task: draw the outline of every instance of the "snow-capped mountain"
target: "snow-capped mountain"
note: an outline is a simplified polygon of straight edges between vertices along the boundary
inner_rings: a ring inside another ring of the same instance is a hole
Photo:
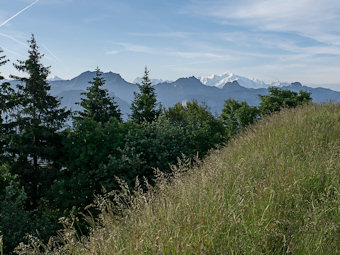
[[[223,88],[223,87],[226,83],[236,81],[242,86],[248,88],[266,88],[271,86],[260,80],[256,79],[251,79],[237,75],[234,74],[230,72],[225,72],[227,73],[219,74],[213,74],[209,76],[203,76],[199,78],[200,80],[204,85],[217,87],[219,88]]]
[[[55,75],[51,75],[48,80],[51,81],[60,81],[65,80]]]
[[[275,81],[277,82],[273,82],[269,85],[271,86],[278,87],[285,87],[290,85],[291,84],[287,82]]]
[[[173,81],[158,79],[151,79],[152,86],[153,85],[155,85],[166,82],[166,83],[170,83]],[[133,83],[136,84],[141,84],[142,80],[142,78],[140,77],[136,77],[138,78],[134,79]]]

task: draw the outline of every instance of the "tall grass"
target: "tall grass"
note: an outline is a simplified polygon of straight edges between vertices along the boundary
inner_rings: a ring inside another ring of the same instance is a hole
[[[328,104],[319,106],[310,105],[291,110],[285,110],[257,123],[238,136],[225,147],[210,154],[205,160],[186,171],[189,164],[185,162],[174,170],[171,183],[167,182],[170,178],[160,173],[156,186],[146,193],[142,192],[137,184],[136,192],[130,193],[126,188],[122,194],[115,193],[111,194],[115,199],[115,204],[104,198],[98,198],[97,205],[101,211],[100,217],[95,221],[89,217],[93,227],[90,237],[77,237],[71,223],[65,223],[65,230],[60,232],[59,239],[55,239],[45,246],[34,238],[29,245],[21,245],[17,250],[19,254],[207,254],[340,254],[340,127],[340,104]]]
[[[0,255],[3,255],[3,237],[4,236],[0,235]]]

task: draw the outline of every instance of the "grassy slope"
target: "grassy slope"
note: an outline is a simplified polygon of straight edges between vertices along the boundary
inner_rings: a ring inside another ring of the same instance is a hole
[[[115,221],[109,213],[102,214],[103,226],[95,230],[89,239],[84,239],[82,243],[74,243],[67,237],[64,248],[68,254],[340,254],[339,241],[340,199],[340,105],[329,104],[321,106],[313,105],[299,108],[292,111],[284,111],[266,120],[262,121],[238,137],[226,147],[209,155],[201,165],[184,176],[175,179],[173,184],[166,186],[160,185],[161,192],[151,198],[152,202],[148,204],[142,202],[135,204],[135,212],[128,211],[124,218]]]

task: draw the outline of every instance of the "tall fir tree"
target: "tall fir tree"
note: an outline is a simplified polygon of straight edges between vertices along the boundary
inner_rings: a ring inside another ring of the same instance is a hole
[[[47,80],[49,73],[49,67],[45,67],[41,62],[43,56],[39,50],[33,34],[29,42],[28,60],[20,61],[14,65],[18,71],[26,73],[25,77],[10,76],[19,82],[16,93],[20,100],[15,109],[11,114],[11,125],[15,131],[9,137],[7,153],[11,155],[13,161],[12,166],[13,173],[18,174],[30,198],[32,209],[37,207],[45,191],[49,189],[49,185],[53,182],[59,168],[58,160],[61,153],[61,138],[58,132],[65,124],[70,112],[64,108],[60,108],[60,100],[49,94],[50,86]]]
[[[3,115],[6,111],[7,94],[6,91],[7,91],[8,83],[3,81],[4,79],[5,78],[1,75],[1,71],[0,74],[0,124],[4,123],[3,122]],[[3,51],[0,47],[0,67],[4,65],[8,62],[8,60],[5,55],[1,55],[3,54]]]
[[[5,55],[1,55],[3,54],[3,50],[4,49],[0,48],[0,66],[4,65],[9,61],[7,60]],[[4,81],[4,78],[0,73],[0,83],[3,79]]]
[[[82,119],[87,118],[95,120],[97,122],[105,123],[109,121],[113,117],[114,117],[121,122],[121,113],[118,104],[115,102],[113,97],[110,97],[107,90],[101,88],[105,85],[105,81],[99,68],[96,68],[96,75],[93,80],[89,82],[92,86],[87,87],[87,92],[81,94],[86,96],[82,98],[80,104],[83,108],[83,111],[79,112],[79,116],[78,119]]]
[[[0,159],[2,162],[3,156],[3,150],[5,145],[5,141],[4,137],[5,135],[4,124],[3,115],[5,114],[6,110],[6,103],[7,99],[6,92],[6,85],[8,84],[3,84],[4,77],[3,77],[0,72]],[[7,57],[1,54],[3,54],[3,51],[0,47],[0,67],[6,64],[9,61],[5,58]]]
[[[153,121],[158,117],[161,112],[160,106],[157,104],[157,100],[155,90],[149,78],[149,70],[145,67],[144,75],[142,79],[142,83],[139,86],[140,93],[134,92],[134,99],[131,106],[131,110],[132,112],[130,116],[131,120],[132,120],[138,123],[147,122],[151,123]]]
[[[6,92],[5,94],[6,87],[5,89],[6,84],[2,85],[4,82],[3,83],[4,78],[1,74],[1,71],[0,74],[0,126],[1,124],[0,128],[2,129],[3,119],[3,114],[5,113],[6,109],[6,101],[5,96],[6,98]],[[0,67],[4,65],[8,62],[5,55],[1,55],[3,54],[3,51],[0,47]],[[1,140],[0,142],[1,144]]]
[[[19,104],[21,98],[19,94],[12,88],[10,83],[6,81],[4,83],[4,77],[0,74],[0,164],[8,161],[11,156],[5,153],[8,147],[9,143],[9,139],[10,135],[15,133],[14,125],[15,125],[10,116]],[[9,60],[3,55],[3,51],[0,47],[0,66],[5,65]]]

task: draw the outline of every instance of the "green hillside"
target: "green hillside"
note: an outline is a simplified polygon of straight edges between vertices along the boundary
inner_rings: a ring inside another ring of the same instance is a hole
[[[64,242],[62,246],[52,245],[44,249],[47,254],[340,254],[340,225],[340,104],[328,104],[319,106],[311,105],[283,111],[261,121],[238,136],[225,147],[212,153],[202,162],[184,174],[181,168],[175,170],[176,174],[170,185],[166,183],[165,177],[160,177],[157,186],[147,194],[137,193],[137,197],[130,201],[130,210],[115,206],[102,199],[98,200],[102,213],[89,238],[82,237],[80,242],[70,227],[61,234]],[[22,247],[22,253],[37,254],[38,243],[34,242],[30,247]],[[121,196],[119,200],[123,205],[129,203]],[[184,162],[182,168],[186,168]]]

